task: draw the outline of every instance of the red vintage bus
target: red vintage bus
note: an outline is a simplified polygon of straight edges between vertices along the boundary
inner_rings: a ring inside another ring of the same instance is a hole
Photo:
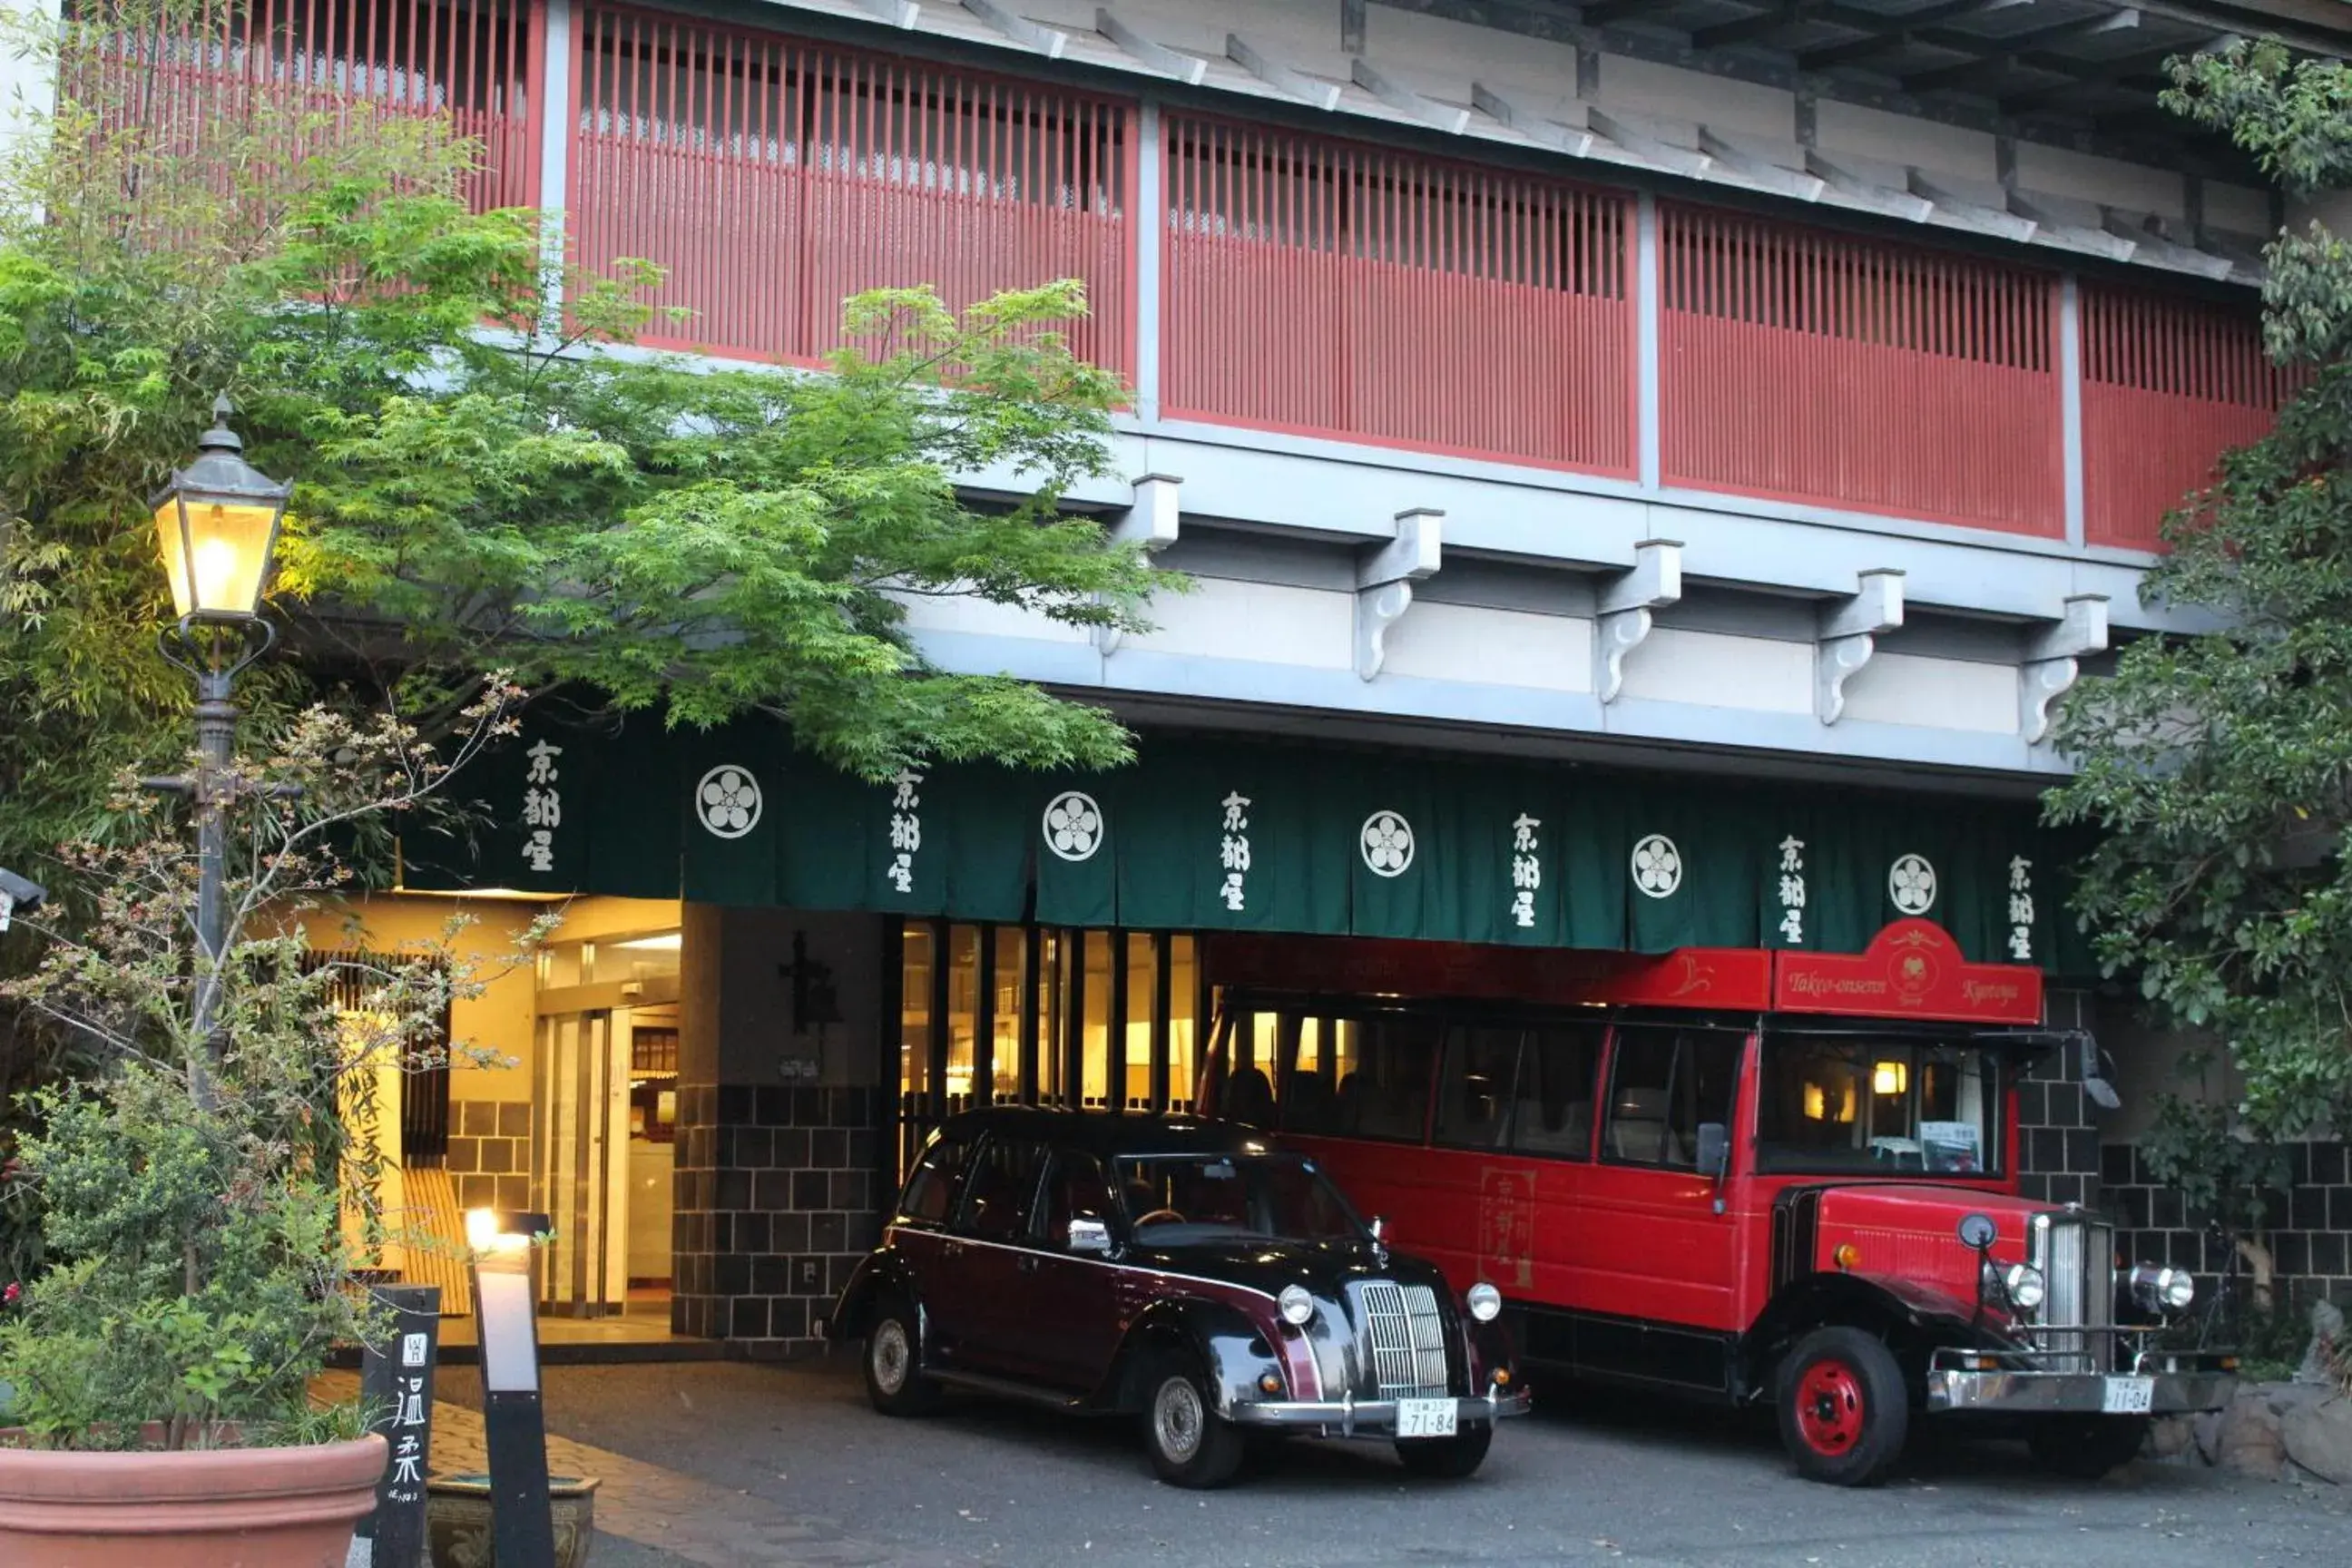
[[[2137,1454],[2152,1415],[2219,1408],[2231,1394],[2233,1359],[2164,1349],[2166,1320],[2188,1307],[2194,1282],[2175,1269],[2120,1267],[2105,1220],[2020,1196],[2015,1079],[2027,1057],[2061,1041],[2042,1026],[2042,976],[2032,968],[1967,963],[1941,927],[1911,919],[1886,927],[1862,955],[1686,949],[1661,957],[1323,938],[1215,938],[1206,958],[1222,1000],[1196,1104],[1271,1129],[1312,1155],[1402,1244],[1442,1265],[1454,1286],[1498,1285],[1525,1360],[1557,1373],[1745,1404],[1770,1399],[1799,1470],[1818,1480],[1863,1485],[1885,1476],[1916,1415],[1985,1418],[2021,1427],[2043,1462],[2070,1473],[2098,1475]]]

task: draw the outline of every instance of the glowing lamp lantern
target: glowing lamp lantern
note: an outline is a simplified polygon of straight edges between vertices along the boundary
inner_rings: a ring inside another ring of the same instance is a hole
[[[158,540],[178,618],[242,623],[257,616],[292,484],[270,480],[243,459],[241,440],[227,426],[233,407],[224,395],[214,404],[215,425],[198,439],[198,457],[152,499]]]
[[[1874,1091],[1880,1096],[1890,1096],[1902,1094],[1907,1091],[1907,1064],[1900,1061],[1880,1061],[1874,1065],[1873,1084]]]

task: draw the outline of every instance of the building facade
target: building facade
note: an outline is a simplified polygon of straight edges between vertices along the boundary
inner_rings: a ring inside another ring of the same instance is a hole
[[[562,949],[484,1026],[519,1065],[455,1085],[447,1166],[458,1203],[528,1198],[571,1239],[551,1267],[552,1306],[597,1312],[664,1288],[676,1332],[789,1353],[867,1244],[908,1142],[950,1104],[1010,1098],[1148,1110],[1184,1105],[1214,1005],[1213,942],[1249,931],[1436,941],[1555,953],[1861,948],[1888,919],[1936,920],[1972,958],[2041,968],[2055,1022],[2123,1038],[2127,1004],[2103,993],[2062,911],[2066,847],[2035,827],[2034,794],[2066,767],[2048,740],[2050,705],[2126,638],[2189,628],[2137,596],[2162,516],[2290,392],[2258,342],[2259,248],[2284,214],[2249,167],[2153,107],[2164,57],[2265,30],[2329,51],[2346,41],[2311,5],[1706,1],[1495,5],[1443,0],[820,0],[640,5],[568,0],[257,0],[211,46],[174,55],[191,83],[237,71],[457,118],[486,148],[474,200],[545,208],[583,267],[647,256],[670,268],[654,301],[692,312],[655,346],[716,359],[814,363],[833,343],[840,299],[872,285],[936,283],[953,303],[1064,276],[1088,288],[1076,347],[1129,381],[1113,473],[1070,500],[1193,585],[1154,603],[1154,630],[1115,637],[952,597],[908,604],[916,641],[943,668],[1009,673],[1114,707],[1142,736],[1140,763],[1118,778],[1008,778],[950,769],[869,787],[824,774],[761,725],[688,740],[536,730],[485,791],[510,827],[466,867],[414,846],[406,880],[521,920],[528,899],[590,895]],[[2083,1086],[2098,1060],[2055,1053],[2023,1085],[2030,1190],[2088,1204],[2142,1173]],[[2347,1269],[2335,1194],[2289,1202],[2321,1226],[2294,1270],[2341,1289]],[[2110,1069],[2129,1103],[2164,1086],[2129,1059]],[[2297,1168],[2341,1185],[2342,1149],[2322,1145]],[[2135,1195],[2128,1224],[2173,1229]],[[2175,1261],[2210,1262],[2187,1226]]]

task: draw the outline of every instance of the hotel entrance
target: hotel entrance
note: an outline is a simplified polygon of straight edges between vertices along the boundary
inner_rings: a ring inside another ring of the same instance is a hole
[[[618,1331],[633,1318],[649,1333],[667,1333],[671,1277],[672,1153],[677,1128],[680,931],[670,930],[554,943],[540,955],[532,1059],[531,1192],[552,1228],[541,1269],[542,1313],[578,1320],[606,1320]]]

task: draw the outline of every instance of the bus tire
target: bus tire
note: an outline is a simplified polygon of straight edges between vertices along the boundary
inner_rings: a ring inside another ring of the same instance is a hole
[[[1797,1342],[1780,1365],[1776,1403],[1782,1439],[1803,1477],[1831,1484],[1857,1487],[1878,1483],[1902,1452],[1908,1426],[1909,1399],[1901,1370],[1885,1343],[1867,1331],[1848,1327],[1818,1328]]]
[[[2045,1417],[2036,1421],[2026,1435],[2029,1447],[2038,1464],[2058,1475],[2083,1480],[2098,1480],[2137,1457],[2144,1447],[2151,1423],[2147,1416],[2079,1415]]]

